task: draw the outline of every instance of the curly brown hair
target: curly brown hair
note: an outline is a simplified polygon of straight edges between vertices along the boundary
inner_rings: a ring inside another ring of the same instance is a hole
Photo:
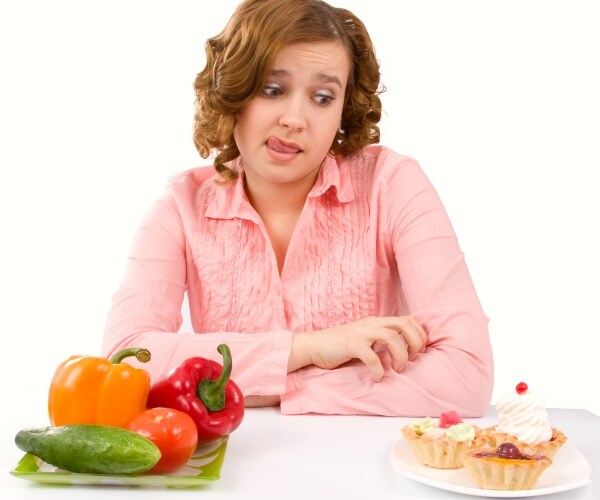
[[[351,63],[344,104],[341,126],[331,146],[331,152],[336,155],[347,156],[358,151],[367,145],[379,142],[380,132],[377,124],[381,117],[381,102],[378,96],[385,89],[380,84],[380,71],[371,39],[362,21],[348,10],[333,7],[321,0],[245,0],[238,7],[223,31],[205,43],[206,65],[195,79],[196,107],[194,130],[194,143],[203,159],[215,151],[214,166],[224,182],[237,177],[237,172],[224,165],[240,155],[233,136],[237,112],[259,92],[280,50],[290,44],[308,42],[339,41],[349,52]]]

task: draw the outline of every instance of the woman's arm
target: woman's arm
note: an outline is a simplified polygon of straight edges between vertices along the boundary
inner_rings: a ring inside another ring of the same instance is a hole
[[[291,353],[288,364],[288,371],[292,372],[309,365],[327,369],[333,369],[353,359],[358,359],[368,368],[374,381],[380,381],[384,375],[384,367],[376,352],[384,347],[390,354],[392,370],[399,372],[404,369],[408,361],[412,361],[426,349],[427,335],[419,323],[411,315],[403,317],[366,317],[353,322],[311,332],[298,332],[294,334]]]
[[[442,333],[439,337],[430,335],[430,343],[425,352],[406,364],[403,370],[396,372],[393,367],[392,356],[387,349],[376,350],[384,370],[384,376],[376,382],[366,364],[357,359],[346,363],[332,370],[309,365],[290,374],[286,393],[281,400],[282,413],[364,414],[398,416],[435,416],[446,410],[454,410],[465,417],[482,416],[490,403],[493,377],[491,355],[487,347],[460,333],[455,339],[444,338]],[[467,331],[484,331],[486,322],[476,310],[471,314],[462,310],[462,327]]]
[[[382,190],[380,197],[386,227],[389,232],[394,259],[397,263],[401,286],[398,299],[403,311],[415,318],[427,334],[427,350],[408,363],[400,373],[395,370],[397,360],[392,349],[379,349],[377,353],[384,369],[384,375],[379,382],[373,381],[372,370],[358,358],[330,371],[322,367],[308,366],[292,373],[288,381],[288,391],[282,399],[282,410],[286,413],[355,413],[416,416],[421,415],[434,415],[447,410],[456,410],[464,416],[478,416],[484,413],[490,401],[493,383],[493,362],[486,317],[479,302],[462,253],[445,210],[429,181],[414,160],[405,159],[384,183],[389,189]],[[348,347],[342,341],[335,346],[343,352]],[[379,240],[378,251],[385,252],[385,246]]]
[[[189,357],[199,356],[222,361],[216,347],[221,343],[227,343],[231,349],[233,361],[232,379],[239,385],[245,395],[270,395],[284,393],[286,385],[287,366],[292,340],[292,332],[284,330],[255,333],[212,332],[199,334],[187,333],[178,333],[182,320],[181,308],[186,288],[188,263],[186,258],[187,244],[181,213],[169,189],[163,198],[153,205],[135,234],[120,288],[114,296],[106,324],[102,347],[103,355],[108,356],[125,347],[132,346],[146,347],[151,351],[152,361],[143,365],[153,380]]]

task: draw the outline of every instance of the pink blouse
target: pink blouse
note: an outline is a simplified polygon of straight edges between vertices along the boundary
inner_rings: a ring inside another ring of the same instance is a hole
[[[493,383],[493,364],[486,319],[449,220],[438,195],[416,161],[380,146],[372,146],[349,159],[326,158],[310,193],[291,239],[281,274],[264,225],[244,194],[242,170],[236,181],[226,186],[216,183],[213,166],[189,170],[173,177],[163,197],[154,204],[137,232],[129,256],[126,271],[108,317],[103,344],[103,355],[108,356],[127,346],[147,347],[152,353],[152,361],[143,365],[153,380],[192,355],[221,361],[216,345],[227,342],[233,355],[233,378],[246,395],[280,395],[282,413],[368,414],[414,416],[434,416],[451,409],[466,417],[483,415],[490,402]],[[412,314],[428,333],[428,349],[400,373],[393,372],[387,350],[377,349],[386,371],[382,381],[372,383],[368,369],[358,360],[329,371],[311,366],[287,374],[293,332],[317,330],[369,316],[387,316]],[[193,332],[178,332],[182,324],[182,302],[187,291]]]

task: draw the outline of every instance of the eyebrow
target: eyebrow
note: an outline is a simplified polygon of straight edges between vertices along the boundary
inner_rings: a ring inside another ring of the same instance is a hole
[[[322,72],[318,72],[316,76],[317,80],[324,83],[332,83],[337,84],[341,89],[342,85],[340,80],[337,76]],[[270,72],[270,76],[279,77],[285,77],[290,76],[289,70],[281,69],[279,70],[275,69]]]

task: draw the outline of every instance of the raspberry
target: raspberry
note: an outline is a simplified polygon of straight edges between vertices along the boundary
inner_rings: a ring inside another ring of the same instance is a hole
[[[439,428],[447,428],[453,425],[457,424],[462,423],[461,417],[454,411],[450,411],[440,414]]]

